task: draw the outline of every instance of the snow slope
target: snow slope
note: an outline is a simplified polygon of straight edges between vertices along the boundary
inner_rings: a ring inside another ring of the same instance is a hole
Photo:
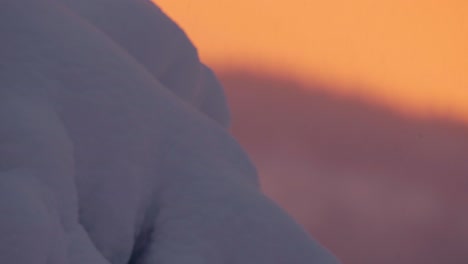
[[[148,1],[138,0],[93,1],[3,0],[0,4],[0,170],[0,263],[34,264],[103,263],[162,264],[261,263],[337,263],[334,259],[305,233],[295,222],[260,192],[255,169],[241,149],[225,129],[228,117],[221,88],[211,71],[199,62],[195,50],[181,30]]]

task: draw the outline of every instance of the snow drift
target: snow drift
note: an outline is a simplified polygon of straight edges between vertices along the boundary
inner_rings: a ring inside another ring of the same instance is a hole
[[[149,1],[139,0],[5,0],[0,2],[0,173],[0,263],[33,264],[64,264],[71,263],[108,264],[138,263],[142,264],[277,263],[336,263],[334,259],[282,211],[259,191],[255,169],[225,128],[229,121],[223,93],[213,73],[199,61],[195,48],[179,28]]]

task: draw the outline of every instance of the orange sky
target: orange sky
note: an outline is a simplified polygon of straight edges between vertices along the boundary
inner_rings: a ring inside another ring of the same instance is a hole
[[[360,93],[390,103],[402,110],[422,114],[449,114],[468,120],[468,30],[468,0],[328,0],[324,1],[304,0],[154,0],[183,27],[198,47],[204,60],[213,65],[244,65],[291,72],[304,81],[311,78],[339,84],[344,93]]]

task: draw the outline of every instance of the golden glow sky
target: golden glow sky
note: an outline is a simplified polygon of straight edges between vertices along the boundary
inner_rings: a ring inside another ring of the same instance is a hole
[[[362,94],[393,105],[403,111],[421,114],[447,114],[468,120],[468,1],[463,0],[258,0],[154,0],[182,26],[198,47],[203,60],[213,65],[242,65],[290,73],[304,81],[310,78],[338,84],[340,92]]]

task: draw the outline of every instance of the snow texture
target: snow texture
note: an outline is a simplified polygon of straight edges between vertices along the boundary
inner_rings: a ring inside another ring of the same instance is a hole
[[[0,263],[31,264],[200,264],[269,264],[273,263],[322,264],[336,263],[335,259],[314,241],[288,216],[260,192],[254,167],[227,131],[228,113],[222,89],[213,73],[199,61],[196,50],[182,31],[159,9],[148,0],[0,0]]]

